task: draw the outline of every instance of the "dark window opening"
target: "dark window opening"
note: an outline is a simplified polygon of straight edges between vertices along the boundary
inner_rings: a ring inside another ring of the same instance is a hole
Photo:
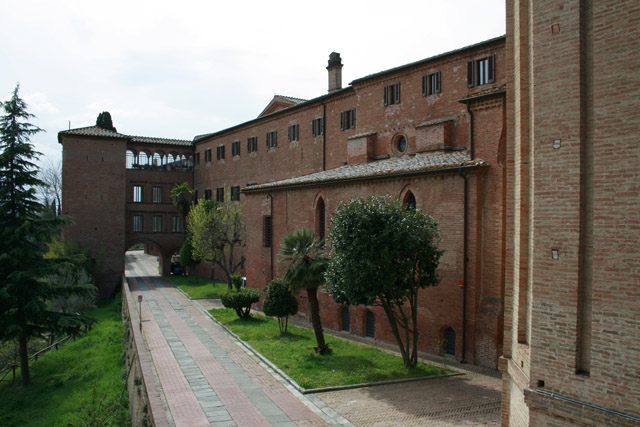
[[[422,78],[422,92],[423,96],[433,95],[441,92],[441,75],[440,70],[436,72],[431,74],[425,75]]]
[[[350,330],[350,312],[348,307],[343,305],[341,313],[342,323],[342,330],[345,331],[349,332]]]
[[[252,152],[256,152],[257,150],[257,138],[256,136],[252,136],[247,139],[247,152],[251,153]]]
[[[367,311],[366,316],[366,336],[371,338],[375,338],[375,317],[373,312],[371,311]]]
[[[312,121],[312,136],[316,136],[323,135],[324,133],[324,118],[320,117],[322,118],[317,118]]]
[[[469,88],[495,82],[495,55],[489,55],[487,57],[475,60],[468,61],[468,74],[467,79]]]
[[[221,187],[216,189],[216,201],[220,202],[224,202],[224,196],[225,190],[224,192],[224,187]]]
[[[405,201],[405,205],[406,209],[410,209],[415,210],[417,206],[416,198],[415,198],[414,194],[410,191],[406,194]]]
[[[288,140],[289,142],[296,141],[299,139],[299,125],[297,124],[293,124],[288,127]]]
[[[235,186],[231,187],[231,200],[234,201],[239,201],[240,199],[240,187],[238,186]]]
[[[236,141],[232,142],[232,156],[239,156],[240,154],[240,141]]]
[[[277,131],[274,130],[266,133],[266,144],[267,148],[271,148],[276,147],[277,143]]]
[[[451,327],[447,327],[444,331],[443,338],[443,349],[445,354],[451,355],[455,356],[456,344],[456,333]]]
[[[406,151],[407,147],[407,140],[405,136],[400,136],[396,141],[396,148],[398,152],[403,153]]]
[[[324,242],[325,236],[325,219],[326,221],[325,212],[325,204],[323,199],[319,199],[317,205],[317,232],[318,238]]]
[[[142,232],[143,230],[143,216],[141,215],[134,215],[133,218],[133,232]]]
[[[204,159],[205,163],[210,163],[212,159],[212,150],[210,149],[206,149],[204,152]]]
[[[341,113],[340,129],[343,130],[351,129],[356,127],[356,111],[357,110],[353,109],[352,110],[348,110]]]
[[[399,82],[392,85],[386,86],[384,88],[384,104],[385,106],[393,104],[397,104],[400,103],[400,84]]]
[[[210,200],[212,197],[212,190],[210,189],[206,189],[204,192],[204,196],[205,200]]]
[[[224,160],[225,156],[225,146],[218,146],[216,151],[217,153],[217,160]]]

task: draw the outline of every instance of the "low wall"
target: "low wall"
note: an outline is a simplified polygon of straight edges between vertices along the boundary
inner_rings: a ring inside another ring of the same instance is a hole
[[[125,365],[127,369],[127,387],[129,398],[129,407],[131,414],[132,426],[150,426],[167,427],[171,425],[167,416],[165,406],[162,401],[161,395],[154,371],[153,364],[142,333],[140,329],[140,319],[137,308],[137,303],[130,291],[126,278],[122,277],[122,319],[124,340],[123,344],[125,351]]]

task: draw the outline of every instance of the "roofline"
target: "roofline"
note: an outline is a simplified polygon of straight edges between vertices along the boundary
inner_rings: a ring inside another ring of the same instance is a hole
[[[351,85],[377,78],[406,69],[424,64],[445,57],[461,53],[465,51],[474,49],[497,42],[502,40],[506,40],[506,35],[502,35],[497,37],[450,51],[433,56],[407,64],[403,65],[379,72],[360,78],[353,80],[348,84]]]
[[[264,116],[255,118],[216,132],[201,135],[194,137],[193,142],[195,144],[210,138],[216,137],[228,132],[236,130],[241,127],[264,120],[271,118],[275,116],[289,112],[297,108],[303,108],[311,105],[311,104],[319,102],[323,100],[346,92],[353,89],[353,87],[349,86],[339,90],[302,102],[280,110],[274,112]]]
[[[448,167],[407,172],[396,173],[380,175],[375,175],[362,177],[346,178],[308,183],[290,184],[286,185],[252,189],[250,187],[246,187],[240,191],[245,194],[256,193],[263,193],[273,191],[280,191],[294,189],[299,189],[356,182],[375,180],[389,179],[401,177],[405,177],[443,173],[462,172],[460,171],[489,167],[489,164],[477,164],[473,165]]]

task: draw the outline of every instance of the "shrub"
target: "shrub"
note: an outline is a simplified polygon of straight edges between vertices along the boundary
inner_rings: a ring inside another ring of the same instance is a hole
[[[237,290],[239,290],[242,288],[243,278],[241,274],[239,273],[235,273],[231,274],[231,279],[233,287]]]
[[[270,316],[278,317],[278,323],[281,336],[287,332],[288,320],[288,316],[296,314],[298,310],[298,301],[292,294],[287,285],[284,284],[281,279],[273,279],[270,283],[265,293],[263,304],[263,311],[265,315]]]
[[[251,305],[259,301],[260,295],[259,289],[243,288],[244,289],[227,291],[221,295],[221,302],[225,307],[234,309],[239,318],[245,320],[250,317],[250,313]]]

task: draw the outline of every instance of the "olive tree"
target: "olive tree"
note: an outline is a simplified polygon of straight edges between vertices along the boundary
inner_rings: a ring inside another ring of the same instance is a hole
[[[373,197],[367,200],[361,198],[340,204],[332,216],[329,235],[330,247],[330,259],[325,276],[327,284],[326,289],[336,302],[354,305],[382,306],[403,358],[405,367],[411,368],[416,366],[418,337],[417,310],[419,290],[439,284],[439,278],[436,271],[442,251],[438,249],[439,233],[436,221],[429,215],[419,210],[405,208],[399,202],[386,197]]]

